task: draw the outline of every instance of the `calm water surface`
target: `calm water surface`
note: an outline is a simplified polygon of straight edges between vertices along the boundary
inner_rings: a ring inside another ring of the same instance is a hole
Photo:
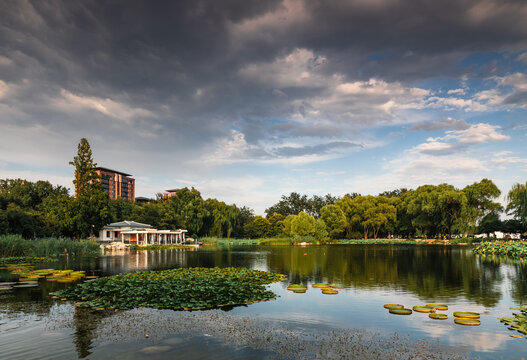
[[[274,301],[229,309],[189,312],[143,309],[113,313],[77,310],[70,304],[51,299],[48,293],[69,285],[44,282],[37,288],[17,289],[0,293],[0,359],[69,359],[73,358],[106,359],[118,357],[123,359],[164,358],[191,359],[271,359],[279,355],[286,358],[360,357],[361,350],[375,358],[377,349],[406,348],[415,351],[412,347],[436,347],[471,357],[515,359],[527,358],[527,339],[510,338],[512,332],[499,322],[498,317],[512,317],[511,307],[527,306],[527,266],[520,263],[506,263],[473,255],[469,247],[370,245],[335,245],[331,246],[307,246],[204,248],[196,250],[110,253],[103,256],[66,261],[39,266],[45,268],[70,268],[101,276],[150,269],[158,270],[179,267],[238,266],[286,274],[287,279],[269,286],[279,297]],[[382,306],[386,303],[400,303],[410,307],[432,302],[449,304],[448,321],[429,320],[428,314],[415,313],[410,316],[391,315]],[[464,327],[453,323],[452,312],[460,310],[482,312],[480,327]],[[325,295],[309,285],[317,282],[336,283],[346,286],[338,295]],[[289,283],[301,283],[310,287],[306,294],[296,294],[284,290]],[[372,344],[370,348],[358,348],[352,354],[344,347],[353,343]],[[0,270],[0,281],[8,281],[12,278],[6,270]],[[310,346],[328,346],[330,352],[314,352]],[[404,353],[393,355],[405,359]]]

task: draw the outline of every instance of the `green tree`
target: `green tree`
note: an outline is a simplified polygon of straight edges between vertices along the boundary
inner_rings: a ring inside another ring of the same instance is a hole
[[[315,230],[314,237],[316,241],[321,242],[328,240],[328,232],[326,226],[326,225],[323,219],[320,218],[315,221]]]
[[[289,215],[285,217],[286,218],[282,221],[283,229],[283,234],[287,236],[293,236],[292,229],[292,223],[294,219],[295,219],[297,215]]]
[[[291,222],[291,234],[295,236],[314,236],[316,228],[315,227],[315,221],[314,217],[304,212],[300,212]]]
[[[507,196],[508,203],[506,208],[508,213],[514,216],[514,219],[518,220],[523,226],[523,227],[527,227],[527,184],[520,184],[518,183],[513,185]]]
[[[372,206],[367,209],[364,218],[363,226],[373,229],[374,239],[377,239],[379,232],[381,228],[389,223],[394,223],[396,219],[396,208],[389,199],[383,196],[379,196],[373,199],[370,199]]]
[[[280,235],[283,231],[283,221],[285,218],[285,216],[281,214],[274,214],[268,219],[270,224],[270,236],[276,236]]]
[[[321,208],[321,218],[325,223],[328,231],[331,238],[338,238],[342,235],[346,228],[346,218],[343,211],[339,207],[335,205],[327,205]]]
[[[78,145],[77,154],[69,164],[75,166],[75,177],[73,181],[77,197],[82,196],[91,196],[93,186],[95,185],[95,180],[99,179],[99,175],[96,173],[95,168],[97,165],[93,160],[90,145],[86,138],[82,138]]]
[[[256,237],[267,237],[270,232],[271,228],[271,223],[267,219],[260,216],[257,216],[253,221],[253,236]]]

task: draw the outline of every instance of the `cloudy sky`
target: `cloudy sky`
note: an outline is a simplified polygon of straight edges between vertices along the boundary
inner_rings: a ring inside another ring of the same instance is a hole
[[[385,190],[446,182],[462,187],[486,177],[491,179],[506,193],[513,183],[527,181],[527,3],[523,0],[419,0],[147,1],[39,1],[7,0],[0,3],[0,178],[44,179],[72,188],[73,167],[69,165],[81,136],[89,139],[97,164],[133,174],[137,182],[136,196],[152,197],[168,188],[194,186],[205,196],[252,207],[259,213],[289,192],[342,195],[349,192],[376,194]]]

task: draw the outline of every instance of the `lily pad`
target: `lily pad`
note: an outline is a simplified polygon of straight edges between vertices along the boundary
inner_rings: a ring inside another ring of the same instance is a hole
[[[440,311],[447,310],[448,310],[448,306],[445,304],[426,304],[427,307],[435,308],[437,310],[442,310]]]
[[[468,326],[477,326],[481,324],[480,320],[477,320],[473,318],[468,318],[456,317],[455,319],[454,317],[454,322],[457,324]]]
[[[403,308],[401,309],[389,309],[389,313],[400,315],[408,315],[412,314],[412,310],[410,309]]]
[[[319,283],[314,283],[316,284],[312,284],[312,287],[316,288],[320,288],[329,287],[329,284]]]
[[[331,289],[323,289],[322,292],[323,294],[334,295],[338,294],[338,291],[336,290],[334,290],[330,288]]]
[[[404,309],[404,305],[400,304],[386,304],[385,303],[384,308],[389,309]]]
[[[430,318],[438,320],[444,320],[448,319],[448,315],[439,313],[430,313],[429,316]]]
[[[424,306],[414,306],[413,309],[414,311],[419,312],[425,313],[429,313],[433,311],[433,309],[432,307]]]
[[[90,280],[51,294],[77,302],[81,301],[91,308],[99,308],[128,309],[144,307],[162,309],[185,310],[197,310],[248,304],[275,299],[276,295],[271,291],[267,290],[264,285],[281,280],[284,275],[243,268],[180,268],[160,271],[146,271],[131,273],[126,273]]]
[[[454,317],[466,318],[473,319],[478,319],[480,318],[480,314],[475,312],[459,311],[453,313]]]

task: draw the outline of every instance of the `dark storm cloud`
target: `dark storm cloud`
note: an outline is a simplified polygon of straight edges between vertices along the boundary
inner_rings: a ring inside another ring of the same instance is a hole
[[[409,1],[398,0],[324,1],[118,1],[21,1],[2,1],[0,33],[0,76],[9,89],[2,101],[17,112],[2,117],[2,121],[23,125],[40,124],[67,137],[83,131],[105,142],[126,146],[120,135],[127,132],[131,141],[146,151],[160,151],[169,145],[186,152],[195,149],[209,150],[208,144],[228,135],[232,126],[241,129],[250,145],[281,136],[332,137],[343,133],[341,127],[329,125],[280,125],[262,120],[308,117],[313,108],[311,98],[332,96],[326,88],[333,75],[341,74],[347,82],[375,77],[405,83],[438,75],[457,74],[461,69],[456,65],[469,53],[477,51],[517,51],[527,46],[527,4],[523,1],[481,0]],[[305,49],[313,54],[306,62],[306,69],[316,75],[308,87],[296,84],[284,73],[259,74],[270,79],[265,85],[241,76],[250,64],[267,64],[292,54],[296,49]],[[352,120],[359,124],[369,124],[383,116],[356,109]],[[303,153],[325,152],[340,143],[331,142],[325,145],[307,147]],[[278,155],[293,156],[299,150],[283,148]],[[363,108],[370,109],[365,99]]]

